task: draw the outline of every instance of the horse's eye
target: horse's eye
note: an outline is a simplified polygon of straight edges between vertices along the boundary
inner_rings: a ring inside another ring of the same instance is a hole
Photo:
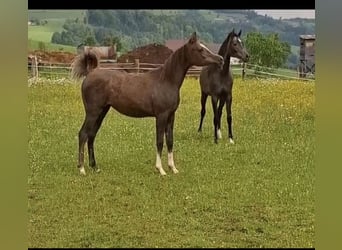
[[[199,48],[199,50],[197,51],[202,52],[203,50],[203,48]]]

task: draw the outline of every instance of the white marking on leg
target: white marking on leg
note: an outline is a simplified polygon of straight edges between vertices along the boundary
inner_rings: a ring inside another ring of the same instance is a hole
[[[173,152],[168,152],[168,165],[175,174],[179,172],[176,168],[174,162],[173,156]]]
[[[162,167],[161,158],[159,154],[160,153],[157,153],[156,160],[156,167],[159,171],[161,175],[166,175],[166,173]]]
[[[80,174],[82,175],[86,175],[85,169],[84,166],[80,168]]]
[[[234,140],[231,138],[229,138],[229,142],[232,144],[235,144]]]
[[[219,129],[218,128],[217,133],[218,139],[221,139],[222,137],[221,130]]]

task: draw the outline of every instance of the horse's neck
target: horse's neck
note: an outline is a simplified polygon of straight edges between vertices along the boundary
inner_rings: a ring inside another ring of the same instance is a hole
[[[226,51],[228,46],[229,40],[230,37],[228,37],[222,44],[219,50],[218,54],[220,55],[224,58],[224,62],[223,69],[222,68],[221,73],[225,75],[229,73],[230,65],[230,52],[228,51]]]
[[[162,73],[163,75],[162,79],[176,86],[180,89],[186,74],[191,65],[187,62],[183,54],[182,53],[181,49],[179,49],[171,56],[164,65],[164,68]]]
[[[231,57],[229,52],[228,52],[224,60],[224,63],[223,68],[221,72],[224,74],[228,74],[230,69],[230,59]]]

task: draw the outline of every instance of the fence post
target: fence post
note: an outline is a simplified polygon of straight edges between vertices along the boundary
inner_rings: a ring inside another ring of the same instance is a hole
[[[246,65],[244,62],[242,65],[242,80],[244,80],[246,71]]]
[[[38,78],[38,65],[37,56],[34,56],[32,59],[31,67],[33,68],[31,68],[32,72],[32,76],[36,78]]]
[[[137,72],[138,74],[140,70],[139,70],[140,68],[140,64],[139,59],[135,59],[135,65],[137,68]]]

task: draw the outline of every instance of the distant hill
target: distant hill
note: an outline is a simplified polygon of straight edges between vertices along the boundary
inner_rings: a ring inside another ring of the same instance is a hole
[[[63,27],[66,20],[76,20],[84,25],[88,25],[94,32],[96,40],[99,41],[99,36],[104,36],[106,32],[120,39],[124,51],[129,50],[152,43],[157,43],[164,44],[165,40],[172,39],[186,39],[193,31],[197,31],[203,41],[210,43],[222,43],[228,33],[234,28],[237,30],[241,29],[244,36],[247,32],[257,31],[264,33],[278,33],[281,40],[288,42],[291,46],[293,54],[291,58],[292,66],[298,61],[298,57],[295,53],[299,48],[299,35],[306,34],[315,34],[315,19],[300,18],[290,19],[274,19],[270,17],[262,15],[258,15],[255,11],[245,10],[224,10],[221,9],[217,10],[88,10],[28,10],[28,20],[41,22],[39,26],[29,26],[28,31],[28,38],[33,41],[41,41],[49,43],[54,33],[65,31]],[[70,39],[63,45],[70,45],[74,47],[82,42],[80,36],[76,39]],[[73,34],[67,34],[68,38]]]

